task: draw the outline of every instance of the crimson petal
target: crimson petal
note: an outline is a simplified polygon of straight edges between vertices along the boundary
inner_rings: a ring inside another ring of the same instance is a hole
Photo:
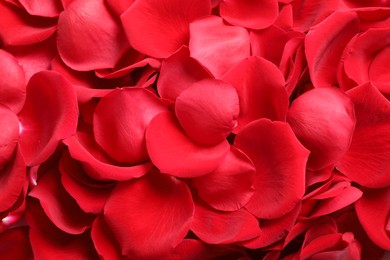
[[[28,234],[28,227],[19,227],[17,228],[13,228],[1,233],[0,234],[0,258],[3,259],[17,260],[20,259],[32,259],[32,254],[31,247]]]
[[[19,121],[15,113],[8,108],[0,104],[0,169],[9,162],[14,154],[16,149],[19,136]]]
[[[46,3],[43,3],[38,0],[18,0],[19,3],[25,8],[28,13],[35,16],[50,17],[58,17],[61,11],[63,11],[62,4],[60,0],[49,0],[44,2]]]
[[[93,223],[91,231],[91,237],[94,244],[96,250],[103,259],[118,260],[122,259],[124,257],[120,254],[121,250],[120,247],[114,236],[109,228],[105,222],[102,215],[96,218]]]

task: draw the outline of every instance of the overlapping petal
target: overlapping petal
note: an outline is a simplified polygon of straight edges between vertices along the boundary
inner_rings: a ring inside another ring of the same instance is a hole
[[[5,106],[0,104],[0,168],[6,165],[12,158],[14,156],[17,145],[19,138],[19,122],[18,118],[15,113]]]

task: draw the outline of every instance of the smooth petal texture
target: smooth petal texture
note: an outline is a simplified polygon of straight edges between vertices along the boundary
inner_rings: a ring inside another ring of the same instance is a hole
[[[145,131],[151,119],[159,113],[167,110],[161,101],[151,92],[142,88],[121,88],[113,91],[109,94],[102,98],[96,107],[93,119],[93,127],[95,139],[98,144],[114,159],[119,162],[134,164],[144,163],[148,158],[145,141]]]
[[[352,180],[365,187],[376,188],[385,187],[389,185],[390,181],[390,138],[389,134],[390,128],[390,102],[374,87],[367,83],[348,91],[347,93],[354,103],[356,118],[357,119],[355,131],[352,140],[350,148],[341,160],[336,164],[336,168]]]
[[[159,94],[161,98],[170,100],[174,101],[180,93],[194,83],[203,79],[212,77],[208,71],[195,59],[190,57],[189,48],[184,46],[175,53],[163,61],[161,66],[160,73],[157,84],[157,89]]]
[[[26,94],[26,87],[25,74],[23,69],[14,56],[4,50],[0,50],[0,103],[9,107],[13,112],[18,113],[21,109],[24,103]]]
[[[368,189],[363,191],[363,196],[360,200],[355,203],[355,207],[358,218],[363,227],[367,234],[374,243],[380,247],[386,250],[390,250],[390,229],[389,225],[390,219],[390,189],[388,186],[387,188],[371,190]]]
[[[235,140],[234,145],[243,151],[253,162],[256,168],[255,180],[254,184],[255,192],[251,199],[245,207],[250,212],[259,218],[270,219],[279,218],[292,210],[303,196],[305,189],[305,169],[307,160],[309,153],[298,141],[288,124],[283,122],[273,122],[267,119],[260,119],[249,124],[238,132]]]
[[[105,222],[102,215],[100,215],[94,220],[91,231],[91,237],[93,241],[94,246],[100,257],[104,259],[119,260],[123,258],[121,254],[121,250],[119,245],[111,231]]]
[[[195,211],[193,221],[190,229],[203,241],[210,244],[227,244],[234,243],[250,239],[259,236],[261,232],[258,221],[255,217],[244,209],[240,209],[232,212],[224,212],[218,211],[201,204],[195,204]]]
[[[210,14],[211,10],[211,5],[209,0],[190,0],[186,1],[176,0],[145,0],[141,1],[136,1],[121,17],[122,23],[128,39],[132,47],[145,54],[157,58],[165,58],[171,55],[183,45],[188,45],[189,29],[189,23],[195,19]]]
[[[287,119],[297,137],[306,148],[311,151],[309,158],[307,167],[311,170],[319,170],[335,163],[345,154],[349,147],[351,142],[356,120],[355,116],[353,103],[348,96],[338,89],[333,88],[317,88],[309,91],[298,97],[292,104],[289,109]]]
[[[12,158],[15,152],[19,138],[19,131],[20,133],[19,125],[19,121],[15,113],[8,108],[0,104],[0,169],[8,163]]]
[[[191,184],[197,190],[199,197],[209,204],[209,205],[218,210],[229,211],[234,211],[239,209],[246,204],[254,193],[253,185],[254,179],[255,169],[251,161],[243,152],[232,146],[229,153],[219,167],[211,173],[197,178],[192,179]]]
[[[238,124],[234,132],[238,132],[243,127],[252,121],[265,117],[274,120],[285,121],[289,104],[287,92],[284,86],[285,83],[284,78],[279,69],[273,64],[271,62],[259,57],[251,57],[244,60],[230,71],[222,79],[232,84],[236,89],[239,97],[240,107],[240,114],[238,118]]]
[[[178,119],[186,134],[193,140],[204,145],[216,145],[224,140],[231,132],[235,128],[237,124],[236,120],[239,114],[239,97],[234,87],[230,84],[219,80],[209,79],[204,79],[193,84],[185,90],[177,97],[175,105],[175,112]]]
[[[119,58],[128,48],[128,43],[119,23],[110,13],[106,8],[103,0],[74,0],[61,14],[58,21],[57,40],[58,51],[64,63],[73,69],[77,70],[84,71],[114,67]]]
[[[162,112],[153,118],[146,132],[146,140],[147,148],[150,158],[153,163],[161,172],[170,174],[179,177],[188,178],[201,176],[211,172],[219,166],[228,152],[230,146],[226,140],[214,146],[203,146],[195,143],[184,134],[175,118],[168,112]]]
[[[31,246],[29,240],[28,232],[29,232],[27,227],[20,227],[16,228],[13,228],[1,233],[0,234],[0,258],[5,259],[16,259],[14,260],[23,259],[32,259],[32,255]]]
[[[46,1],[43,3],[37,0],[18,0],[18,1],[25,9],[29,14],[37,16],[48,17],[57,17],[63,10],[62,4],[60,0],[50,0]]]
[[[310,74],[312,82],[315,87],[329,87],[337,83],[337,65],[340,61],[344,49],[352,37],[359,32],[358,21],[357,15],[352,12],[335,12],[325,20],[310,30],[307,35],[305,41],[306,51],[305,49]]]
[[[231,26],[225,23],[222,18],[215,16],[209,16],[204,18],[196,20],[190,24],[190,35],[189,46],[191,57],[195,58],[203,65],[217,78],[221,78],[226,72],[250,55],[250,40],[248,31],[241,27]]]
[[[155,258],[170,252],[183,240],[189,229],[194,212],[194,207],[190,191],[185,183],[167,175],[163,175],[158,172],[153,172],[140,179],[128,182],[119,183],[113,192],[106,204],[104,211],[104,218],[120,244],[123,254],[133,258]]]
[[[267,27],[273,24],[276,19],[278,15],[278,0],[247,0],[243,1],[239,0],[227,0],[221,2],[219,6],[220,10],[220,14],[224,19],[230,23],[235,25],[252,29],[262,29]]]
[[[78,109],[76,95],[73,87],[70,82],[58,73],[51,71],[43,71],[34,75],[28,83],[26,101],[22,110],[19,114],[19,118],[21,125],[20,144],[21,152],[28,166],[37,165],[49,158],[56,148],[60,140],[64,139],[75,133],[78,119]]]

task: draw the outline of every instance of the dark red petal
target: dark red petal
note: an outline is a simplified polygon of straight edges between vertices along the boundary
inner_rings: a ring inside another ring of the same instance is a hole
[[[298,141],[288,124],[283,122],[273,122],[267,119],[260,119],[249,124],[245,127],[237,134],[234,145],[243,151],[253,162],[256,168],[255,180],[254,184],[255,192],[248,204],[245,207],[256,216],[260,218],[271,219],[280,217],[291,211],[301,199],[305,190],[305,172],[306,164],[309,153]]]
[[[355,34],[359,32],[357,15],[352,12],[335,12],[325,20],[317,26],[313,27],[308,33],[305,41],[306,53],[311,79],[315,87],[328,87],[337,83],[337,65],[340,61],[341,56],[346,45]]]
[[[307,167],[311,170],[318,170],[335,163],[345,154],[349,147],[351,142],[356,120],[355,116],[353,103],[348,96],[338,89],[333,88],[319,88],[311,90],[298,97],[292,104],[289,109],[287,119],[297,137],[306,148],[311,151],[309,158]]]
[[[390,231],[389,227],[390,217],[390,187],[385,188],[368,190],[370,189],[364,189],[363,196],[360,200],[355,203],[355,207],[358,218],[363,227],[367,234],[374,243],[380,247],[386,250],[390,250]]]
[[[95,249],[99,254],[102,259],[119,260],[123,258],[121,254],[121,250],[119,245],[111,231],[105,222],[102,216],[98,216],[94,221],[92,226],[91,233],[91,237],[94,244]]]
[[[230,84],[219,80],[211,79],[204,79],[193,84],[181,93],[176,99],[175,108],[176,115],[186,134],[193,140],[204,145],[215,145],[223,141],[231,132],[235,128],[237,124],[236,120],[239,114],[239,99],[235,88]]]
[[[9,162],[12,158],[15,152],[19,138],[20,127],[18,118],[14,112],[7,107],[0,104],[0,169]]]
[[[181,49],[163,61],[160,72],[157,85],[157,89],[161,97],[165,99],[174,100],[179,96],[181,92],[187,88],[192,84],[198,81],[203,79],[212,77],[208,71],[196,60],[188,55],[190,55],[189,51],[187,47],[183,46]]]
[[[345,155],[335,167],[340,171],[353,181],[367,187],[376,188],[388,186],[390,181],[390,102],[375,88],[368,83],[350,90],[347,93],[354,103],[356,118],[356,126],[350,148]]]
[[[24,103],[26,94],[26,87],[25,74],[23,69],[16,58],[12,55],[4,50],[0,50],[0,103],[9,107],[13,112],[18,113],[21,109]]]
[[[222,18],[215,16],[209,16],[195,21],[190,24],[190,34],[189,47],[191,55],[207,68],[217,78],[221,78],[226,72],[250,55],[250,43],[249,34],[247,30],[241,27],[232,26],[225,24]]]
[[[285,121],[288,108],[288,96],[284,85],[285,83],[284,78],[280,70],[273,64],[271,62],[259,57],[251,57],[244,60],[224,76],[223,80],[231,83],[236,89],[239,95],[240,107],[240,114],[238,118],[238,125],[234,132],[236,132],[247,124],[254,120],[265,117],[274,120]]]
[[[165,58],[169,56],[182,46],[188,44],[189,31],[188,27],[190,22],[197,18],[210,14],[211,6],[209,0],[189,0],[185,1],[177,0],[146,0],[142,1],[136,1],[121,17],[123,26],[131,45],[140,52],[153,57],[160,58]]]
[[[128,44],[125,36],[119,23],[110,13],[105,6],[104,0],[74,0],[61,14],[58,21],[57,40],[58,51],[64,63],[73,69],[83,71],[106,68],[110,68],[114,67],[119,58],[128,48]]]
[[[230,152],[221,163],[219,167],[213,172],[203,176],[193,179],[191,183],[196,189],[200,197],[211,206],[217,210],[230,211],[234,211],[239,209],[247,203],[253,194],[254,190],[253,185],[255,169],[251,161],[243,152],[232,146]]]
[[[153,118],[146,132],[146,139],[147,149],[152,162],[161,172],[170,174],[174,176],[187,178],[190,177],[197,177],[211,172],[217,168],[227,154],[230,146],[226,140],[214,146],[203,146],[193,142],[185,134],[180,128],[179,124],[170,112],[163,112]]]
[[[167,110],[161,101],[151,92],[142,88],[121,88],[113,91],[101,99],[96,107],[93,120],[93,128],[96,142],[114,159],[120,162],[132,164],[144,163],[148,158],[145,141],[145,131],[151,119],[157,114]]]
[[[127,182],[121,182],[114,190],[107,202],[104,211],[104,217],[119,243],[123,254],[133,258],[143,259],[144,258],[157,258],[163,254],[171,252],[184,238],[189,229],[193,215],[194,207],[190,191],[184,182],[180,181],[173,177],[168,176],[157,173],[151,173],[140,179]]]
[[[19,115],[21,126],[20,142],[21,152],[28,166],[37,165],[46,160],[55,150],[60,140],[64,139],[75,133],[78,119],[78,110],[77,101],[74,89],[70,82],[56,72],[50,71],[43,71],[34,75],[28,83],[26,101],[22,110]]]
[[[209,244],[228,244],[242,241],[255,238],[261,234],[261,231],[257,219],[251,214],[244,209],[240,209],[236,211],[228,212],[224,212],[218,211],[204,205],[199,204],[195,204],[195,211],[191,229],[200,239]]]
[[[18,0],[18,1],[25,9],[28,13],[35,16],[50,17],[57,17],[63,9],[62,4],[60,0],[51,0],[45,1],[43,4],[41,1],[37,0]]]
[[[234,0],[227,0],[220,3],[220,16],[230,23],[238,26],[245,27],[252,29],[262,29],[267,27],[273,24],[277,17],[278,13],[278,0],[252,0],[248,1]]]
[[[29,240],[28,231],[29,231],[27,227],[20,227],[16,228],[13,228],[1,233],[0,234],[0,259],[6,259],[13,260],[32,259],[32,253],[30,244]]]

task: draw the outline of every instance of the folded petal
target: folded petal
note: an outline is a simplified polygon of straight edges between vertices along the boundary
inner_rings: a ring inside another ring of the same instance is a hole
[[[242,27],[232,26],[225,23],[222,18],[215,16],[208,16],[190,23],[190,34],[189,47],[191,56],[198,60],[203,65],[217,78],[221,78],[226,72],[250,55],[250,41],[248,31]]]
[[[171,55],[183,45],[188,45],[189,30],[188,27],[190,22],[197,18],[210,14],[211,10],[211,5],[209,0],[189,0],[185,1],[177,0],[144,0],[138,1],[131,5],[127,11],[122,14],[121,18],[123,26],[132,47],[145,54],[157,58],[165,58]]]
[[[100,257],[104,259],[119,260],[124,257],[121,254],[121,250],[119,245],[111,231],[105,222],[102,215],[100,215],[94,220],[91,231],[91,236],[94,246]]]
[[[106,68],[113,68],[120,57],[128,48],[128,43],[119,22],[113,17],[107,9],[103,0],[73,0],[61,14],[58,20],[57,41],[58,51],[62,59],[67,65],[73,69],[83,71]]]
[[[298,141],[288,124],[283,122],[273,122],[267,119],[259,119],[249,124],[238,132],[235,140],[234,145],[243,151],[253,162],[256,168],[255,180],[254,184],[255,192],[245,208],[259,218],[269,219],[278,218],[293,210],[304,194],[305,188],[305,172],[306,164],[309,153]]]
[[[190,191],[185,183],[173,177],[161,174],[157,172],[153,172],[140,179],[119,183],[111,195],[106,204],[104,211],[104,218],[110,228],[120,244],[123,254],[129,257],[141,259],[150,258],[158,258],[162,255],[170,252],[183,240],[189,229],[192,220],[194,209],[193,203]]]
[[[60,0],[52,0],[46,1],[43,3],[37,0],[18,0],[18,1],[25,9],[28,13],[35,16],[50,17],[58,17],[59,15],[63,10],[62,4]]]
[[[64,139],[75,133],[78,119],[78,109],[76,95],[73,86],[61,75],[52,71],[43,71],[34,75],[28,83],[26,101],[22,110],[19,115],[19,119],[21,124],[20,144],[21,152],[28,166],[37,165],[49,158],[56,148],[60,140]]]
[[[264,117],[273,120],[285,121],[288,108],[288,96],[284,85],[285,83],[284,78],[280,70],[273,64],[265,59],[254,56],[246,59],[241,62],[224,76],[223,80],[232,84],[236,89],[238,93],[240,104],[240,114],[238,118],[238,125],[234,132],[236,132],[250,122]]]
[[[214,146],[205,146],[197,144],[187,137],[181,129],[179,124],[173,116],[168,112],[162,112],[153,118],[148,127],[146,133],[146,142],[147,148],[150,158],[153,163],[161,172],[170,174],[174,176],[187,178],[190,177],[197,177],[211,172],[219,166],[228,152],[230,146],[226,140]]]
[[[330,88],[317,88],[309,91],[298,97],[292,104],[289,109],[287,119],[297,137],[306,148],[311,151],[308,162],[308,169],[313,170],[318,170],[335,163],[345,154],[349,147],[351,142],[356,120],[355,117],[353,104],[350,98],[337,88],[332,87]]]
[[[18,118],[14,112],[7,107],[0,104],[0,169],[8,163],[12,158],[15,152],[19,138],[20,127]]]

